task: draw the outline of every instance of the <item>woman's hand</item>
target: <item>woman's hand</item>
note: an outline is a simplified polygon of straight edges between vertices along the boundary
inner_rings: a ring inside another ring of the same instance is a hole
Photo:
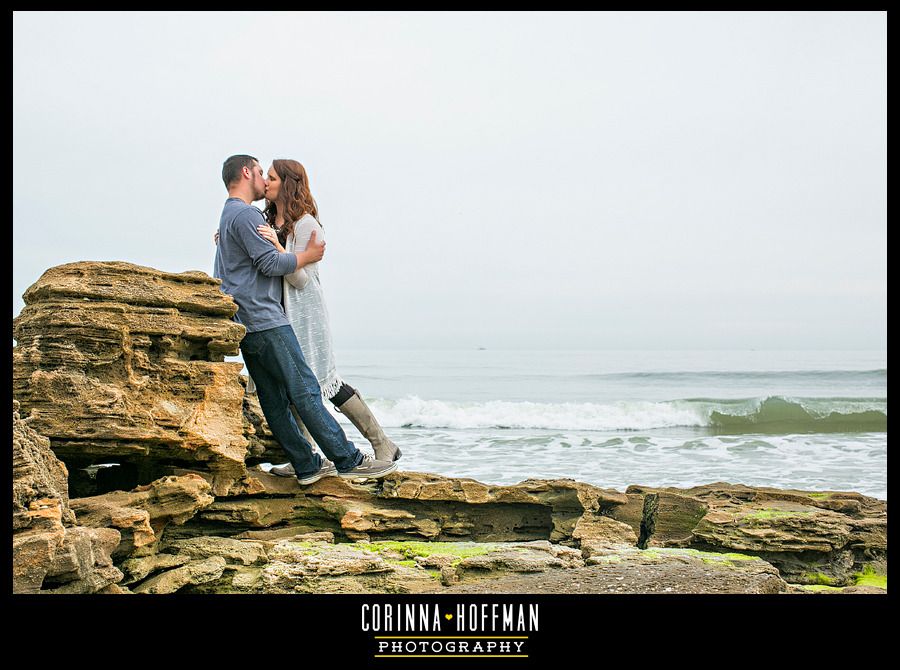
[[[261,236],[275,245],[279,252],[284,252],[285,250],[280,243],[277,236],[277,232],[269,225],[260,225],[257,229]]]

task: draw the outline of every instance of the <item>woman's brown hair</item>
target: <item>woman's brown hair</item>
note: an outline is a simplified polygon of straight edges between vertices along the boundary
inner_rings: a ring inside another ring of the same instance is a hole
[[[306,214],[310,214],[318,220],[318,208],[310,192],[308,176],[302,164],[294,160],[286,159],[275,159],[272,164],[275,171],[282,183],[278,195],[274,201],[268,203],[264,212],[266,220],[274,227],[276,216],[280,211],[285,223],[277,234],[282,245],[286,244],[287,237],[293,232],[295,223]]]

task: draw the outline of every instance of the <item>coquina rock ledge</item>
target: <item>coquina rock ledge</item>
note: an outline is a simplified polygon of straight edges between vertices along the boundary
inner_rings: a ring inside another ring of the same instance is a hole
[[[13,324],[13,393],[36,431],[49,438],[52,450],[74,471],[98,464],[117,462],[116,476],[132,485],[145,484],[165,474],[170,466],[192,464],[210,474],[212,489],[219,496],[247,487],[245,461],[250,441],[245,437],[240,363],[224,362],[224,355],[236,355],[245,329],[229,319],[238,309],[232,299],[219,290],[219,281],[200,272],[168,273],[123,262],[79,262],[51,268],[22,295],[26,305]]]
[[[81,262],[50,268],[25,294],[26,307],[14,321],[13,380],[13,564],[15,593],[387,593],[452,592],[525,593],[885,593],[887,561],[887,503],[855,492],[786,490],[720,482],[689,488],[629,486],[624,493],[569,479],[531,479],[509,486],[400,470],[378,480],[357,482],[331,477],[308,486],[264,472],[259,462],[287,460],[267,426],[255,396],[247,396],[240,365],[223,359],[236,354],[245,329],[231,320],[237,306],[202,272],[169,273],[121,262]]]
[[[18,593],[120,593],[117,584],[123,577],[122,572],[114,566],[111,554],[120,542],[120,534],[115,528],[78,525],[68,497],[66,466],[49,450],[49,440],[34,431],[20,418],[18,401],[13,400],[13,517],[13,592]]]

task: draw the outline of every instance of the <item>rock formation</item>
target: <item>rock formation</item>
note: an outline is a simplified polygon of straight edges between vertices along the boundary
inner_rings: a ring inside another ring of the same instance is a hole
[[[531,480],[504,486],[403,470],[362,484],[331,476],[306,487],[259,469],[259,462],[287,460],[268,429],[255,396],[247,395],[240,365],[223,359],[236,353],[245,329],[229,319],[237,308],[215,280],[199,272],[172,274],[130,264],[85,262],[50,268],[25,294],[26,307],[14,321],[13,502],[14,591],[24,593],[121,593],[472,592],[691,593],[704,592],[793,593],[807,589],[828,592],[883,592],[886,570],[887,503],[852,492],[807,492],[718,483],[686,489],[630,486],[624,493],[569,479]]]
[[[50,439],[52,450],[75,470],[99,463],[118,463],[117,473],[132,485],[145,484],[167,473],[172,465],[193,464],[212,474],[212,488],[217,496],[239,491],[245,484],[245,459],[249,443],[244,434],[243,391],[239,377],[241,363],[224,363],[224,355],[236,355],[245,328],[229,319],[238,309],[231,298],[219,291],[218,281],[198,272],[172,274],[126,263],[86,263],[65,264],[48,270],[23,296],[26,306],[14,321],[13,391],[36,430]]]
[[[808,584],[848,585],[853,583],[853,575],[866,564],[886,575],[887,533],[887,502],[852,492],[822,491],[816,492],[755,487],[720,482],[686,489],[631,486],[626,490],[626,496],[640,502],[613,514],[614,518],[628,522],[634,527],[655,523],[656,531],[649,541],[649,546],[668,547],[686,546],[709,551],[736,551],[761,557],[775,565],[785,578],[793,582]],[[639,522],[632,512],[638,506],[645,510],[647,499],[654,500],[653,519],[644,513]]]
[[[49,447],[49,440],[35,432],[19,417],[19,403],[13,400],[13,589],[14,593],[88,593],[116,591],[115,584],[122,579],[122,572],[113,565],[111,554],[119,542],[120,535],[117,530],[105,527],[94,528],[76,525],[76,518],[69,505],[66,480],[68,473],[65,465],[57,459]]]

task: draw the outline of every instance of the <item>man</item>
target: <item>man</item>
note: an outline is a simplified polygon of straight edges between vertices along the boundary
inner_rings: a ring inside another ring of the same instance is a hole
[[[301,253],[281,253],[257,232],[257,226],[266,223],[262,213],[250,203],[264,198],[265,183],[261,167],[255,157],[235,154],[223,163],[222,177],[229,194],[220,219],[214,276],[222,281],[220,289],[233,297],[239,308],[233,319],[246,327],[247,332],[240,345],[244,361],[256,385],[260,404],[270,429],[289,457],[299,482],[305,486],[331,474],[349,478],[379,478],[395,470],[396,462],[380,461],[360,452],[347,438],[340,426],[324,407],[318,382],[305,360],[294,332],[282,307],[282,277],[322,258],[325,246],[317,244],[314,235]],[[291,403],[330,463],[324,463],[301,433],[290,409]]]

